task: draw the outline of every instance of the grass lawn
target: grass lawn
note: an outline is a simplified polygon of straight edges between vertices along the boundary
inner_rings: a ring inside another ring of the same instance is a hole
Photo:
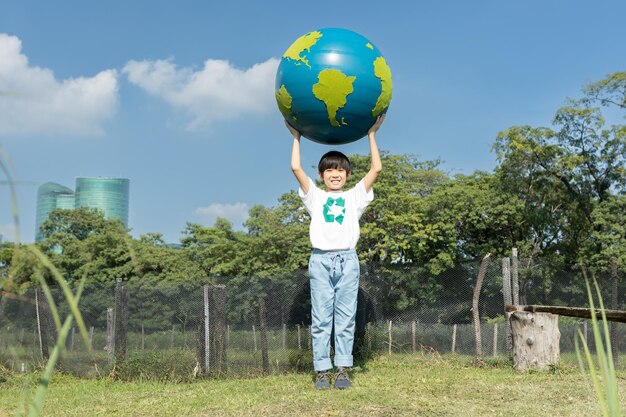
[[[312,376],[308,374],[289,374],[250,379],[205,380],[188,383],[122,382],[104,379],[80,379],[58,374],[54,376],[43,410],[44,416],[330,416],[581,416],[600,415],[595,395],[572,359],[554,371],[518,374],[503,361],[474,366],[471,358],[464,357],[417,354],[382,356],[370,361],[366,367],[355,369],[352,389],[344,391],[317,391],[312,388]],[[0,417],[12,416],[23,407],[24,399],[35,387],[36,375],[11,376],[0,384]],[[621,403],[625,401],[626,371],[622,368],[618,372]]]

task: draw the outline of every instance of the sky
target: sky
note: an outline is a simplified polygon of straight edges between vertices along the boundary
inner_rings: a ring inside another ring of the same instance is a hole
[[[521,1],[402,1],[372,2],[356,0],[301,2],[267,1],[172,1],[148,0],[88,2],[83,0],[32,1],[28,0],[2,0],[0,11],[0,145],[15,183],[19,228],[13,220],[12,198],[5,173],[0,180],[0,232],[6,240],[34,241],[37,187],[50,180],[74,189],[75,177],[122,177],[130,179],[129,227],[134,238],[147,233],[161,233],[167,242],[178,243],[188,222],[212,226],[218,216],[229,219],[240,230],[250,208],[257,204],[269,207],[277,206],[279,196],[298,187],[290,169],[291,136],[285,128],[274,98],[274,80],[280,57],[297,37],[319,28],[342,27],[362,34],[381,50],[393,74],[393,96],[386,120],[376,136],[380,149],[393,154],[413,154],[421,160],[442,160],[441,168],[453,175],[493,170],[497,162],[491,148],[499,132],[516,125],[549,126],[556,110],[566,104],[566,97],[579,98],[583,86],[618,71],[626,71],[626,1],[533,0]],[[302,139],[302,165],[313,178],[318,158],[331,148]],[[369,154],[366,139],[335,148],[347,154]]]

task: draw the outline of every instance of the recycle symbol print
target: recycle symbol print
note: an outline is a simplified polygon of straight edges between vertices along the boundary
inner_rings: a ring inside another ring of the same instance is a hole
[[[329,197],[323,207],[323,212],[324,218],[327,223],[331,223],[336,221],[340,224],[342,224],[346,210],[345,207],[345,199],[341,197],[334,199]]]

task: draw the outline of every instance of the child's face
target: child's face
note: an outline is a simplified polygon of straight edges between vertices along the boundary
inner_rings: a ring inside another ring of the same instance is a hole
[[[320,177],[324,182],[328,191],[340,191],[344,186],[349,175],[344,168],[330,168],[320,173]]]

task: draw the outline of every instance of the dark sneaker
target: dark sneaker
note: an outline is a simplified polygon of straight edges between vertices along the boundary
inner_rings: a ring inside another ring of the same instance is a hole
[[[335,375],[334,388],[337,389],[347,389],[352,387],[352,385],[349,379],[348,373],[346,368],[342,367],[339,367],[337,372]]]
[[[330,389],[331,373],[328,371],[319,371],[321,372],[317,372],[315,383],[315,385],[314,385],[316,389]]]

